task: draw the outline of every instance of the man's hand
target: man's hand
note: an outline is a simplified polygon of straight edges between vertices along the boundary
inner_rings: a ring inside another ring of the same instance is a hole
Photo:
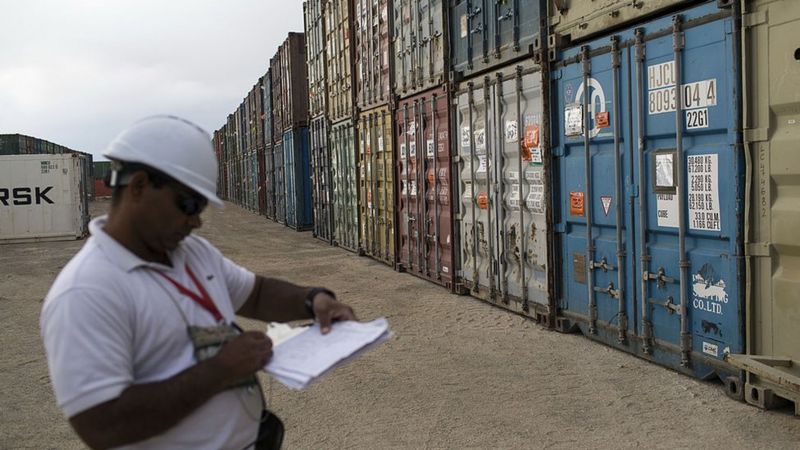
[[[225,343],[214,357],[209,359],[225,378],[226,385],[232,384],[252,375],[264,367],[272,355],[272,341],[265,333],[257,331],[247,331]]]
[[[312,300],[312,307],[315,318],[319,321],[322,334],[327,334],[331,328],[331,323],[336,321],[357,320],[355,315],[351,307],[343,303],[338,301],[325,292],[319,292]]]

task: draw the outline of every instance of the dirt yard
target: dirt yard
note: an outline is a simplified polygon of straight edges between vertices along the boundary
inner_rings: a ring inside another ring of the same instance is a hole
[[[766,412],[726,398],[720,383],[702,383],[577,336],[547,331],[525,319],[472,298],[452,295],[437,286],[314,239],[309,231],[301,234],[231,205],[223,211],[208,211],[201,233],[233,260],[257,272],[301,283],[329,286],[365,320],[386,315],[396,336],[393,340],[332,373],[303,392],[290,391],[263,376],[270,407],[284,420],[287,430],[284,449],[396,449],[681,448],[800,448],[800,421],[787,410]],[[0,365],[0,448],[63,449],[82,447],[55,404],[39,334],[40,304],[56,274],[82,245],[83,241],[50,243],[0,245],[0,330],[3,350]],[[108,201],[92,204],[96,214],[108,209]],[[261,323],[245,321],[246,327],[264,329]]]

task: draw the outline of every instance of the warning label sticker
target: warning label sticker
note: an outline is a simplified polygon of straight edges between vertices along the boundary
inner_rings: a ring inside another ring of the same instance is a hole
[[[612,197],[610,196],[601,196],[600,198],[605,216],[608,216],[610,207],[612,201]]]
[[[513,143],[518,141],[518,124],[516,120],[507,120],[505,123],[505,143]]]

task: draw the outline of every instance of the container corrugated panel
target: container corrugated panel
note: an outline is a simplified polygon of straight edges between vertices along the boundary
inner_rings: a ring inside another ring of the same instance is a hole
[[[274,148],[274,144],[268,144],[265,149],[265,188],[266,194],[265,199],[266,209],[265,213],[266,217],[277,222],[276,209],[277,204],[276,193],[276,185],[277,181]]]
[[[358,153],[356,127],[353,120],[344,120],[332,126],[329,136],[329,142],[331,163],[332,195],[335,240],[335,244],[339,246],[355,252],[359,252],[359,204],[358,163],[357,159]]]
[[[744,22],[750,25],[745,28],[743,54],[744,79],[745,131],[749,183],[747,187],[746,244],[748,284],[746,307],[746,355],[732,355],[729,361],[747,371],[744,398],[750,403],[766,409],[781,405],[780,398],[794,401],[794,414],[800,415],[800,303],[798,284],[800,280],[800,240],[796,229],[800,219],[800,159],[797,152],[797,144],[800,140],[797,117],[800,110],[800,69],[797,39],[800,22],[800,3],[792,1],[757,0],[748,3],[742,12]]]
[[[328,137],[328,121],[326,117],[322,116],[311,120],[309,130],[311,166],[312,199],[314,223],[313,233],[315,237],[332,244],[334,236],[333,229],[333,214],[331,202],[331,184],[330,180],[331,170],[331,158]]]
[[[283,107],[283,80],[281,58],[281,54],[280,49],[270,61],[271,83],[271,103],[273,115],[272,120],[272,139],[274,143],[282,141],[284,128]]]
[[[387,105],[360,114],[358,126],[359,148],[359,202],[361,250],[368,256],[394,267],[396,261],[395,232],[395,205],[394,168],[393,117]]]
[[[0,135],[0,155],[14,155],[20,153],[20,144],[21,136],[17,134],[8,134],[4,135]]]
[[[456,286],[455,280],[454,252],[455,244],[452,197],[449,97],[448,89],[444,86],[401,100],[395,112],[396,143],[398,150],[398,159],[396,179],[398,183],[396,207],[398,222],[398,264],[400,269],[455,290]]]
[[[549,0],[549,17],[550,31],[554,34],[552,43],[560,46],[567,45],[574,41],[578,41],[594,35],[603,34],[612,29],[631,24],[642,22],[656,14],[686,7],[699,0],[651,0],[632,2],[628,0],[605,0],[588,2],[557,0]]]
[[[298,231],[309,230],[313,228],[313,217],[311,193],[308,127],[301,127],[285,132],[284,137],[284,162],[286,205],[286,225]]]
[[[738,39],[731,10],[718,8],[715,2],[672,14],[564,52],[553,71],[552,112],[557,172],[555,204],[558,220],[556,239],[560,260],[559,313],[562,326],[575,325],[587,336],[695,377],[726,376],[735,370],[723,362],[726,353],[743,351],[743,216],[744,166],[741,150]]]
[[[308,122],[309,108],[307,64],[305,34],[301,33],[290,33],[280,48],[281,60],[282,119],[283,131],[302,126],[307,126]]]
[[[354,119],[356,114],[355,101],[355,72],[353,66],[355,60],[354,15],[354,5],[353,0],[325,0],[326,36],[326,50],[325,48],[329,92],[327,114],[332,123],[338,122],[344,119]]]
[[[257,149],[253,149],[249,152],[248,165],[248,177],[249,183],[248,190],[249,194],[248,201],[248,209],[254,212],[258,213],[258,180],[259,176],[258,153]]]
[[[270,68],[262,79],[262,116],[263,129],[262,133],[265,146],[272,145],[273,127],[272,91],[272,71]]]
[[[265,144],[264,137],[264,115],[263,92],[263,77],[260,77],[254,89],[255,93],[255,104],[256,108],[255,115],[255,130],[256,140],[255,147],[262,150]]]
[[[533,54],[537,47],[541,45],[540,32],[540,20],[545,10],[544,0],[509,0],[505,1],[483,0],[448,0],[450,4],[449,29],[450,55],[453,74],[457,81],[497,67],[502,67],[513,61]]]
[[[391,10],[391,0],[355,0],[355,21],[354,33],[355,39],[356,95],[356,103],[361,110],[365,110],[388,104],[392,96],[392,51],[390,14]]]
[[[325,0],[309,0],[303,3],[304,13],[305,33],[307,48],[306,53],[307,57],[308,91],[308,114],[312,119],[325,114],[328,92],[326,70],[326,24],[323,7]]]
[[[460,84],[454,98],[455,123],[454,146],[459,153],[457,166],[459,209],[459,275],[464,286],[471,295],[536,319],[547,326],[554,312],[550,292],[548,239],[550,227],[547,189],[550,171],[547,159],[543,153],[547,143],[543,132],[547,127],[543,89],[543,74],[538,65],[528,61],[523,64],[509,66],[491,76]]]
[[[434,88],[446,82],[449,69],[447,61],[449,54],[445,16],[446,0],[393,0],[394,77],[394,93],[402,98],[425,90]]]
[[[0,242],[21,242],[47,240],[77,239],[86,235],[89,218],[88,207],[88,185],[94,182],[87,175],[86,165],[90,165],[91,161],[86,155],[75,153],[50,155],[20,155],[0,156],[0,220]]]
[[[110,161],[96,161],[92,164],[94,165],[93,171],[94,175],[94,179],[99,180],[104,180],[110,171]]]

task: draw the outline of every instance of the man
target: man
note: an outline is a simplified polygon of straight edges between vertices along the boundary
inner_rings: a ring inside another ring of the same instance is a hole
[[[220,207],[223,203],[216,195],[217,163],[208,134],[192,123],[176,117],[160,116],[142,120],[119,135],[104,154],[114,162],[110,182],[114,190],[109,215],[94,219],[90,224],[91,238],[61,272],[46,297],[41,316],[41,330],[57,401],[79,436],[92,448],[251,448],[257,439],[264,403],[254,374],[270,360],[272,343],[263,332],[243,332],[232,323],[236,314],[261,320],[286,321],[316,317],[325,333],[334,320],[355,320],[354,312],[326,289],[301,287],[284,281],[260,277],[230,261],[205,240],[190,233],[201,225],[200,213],[209,201]]]

